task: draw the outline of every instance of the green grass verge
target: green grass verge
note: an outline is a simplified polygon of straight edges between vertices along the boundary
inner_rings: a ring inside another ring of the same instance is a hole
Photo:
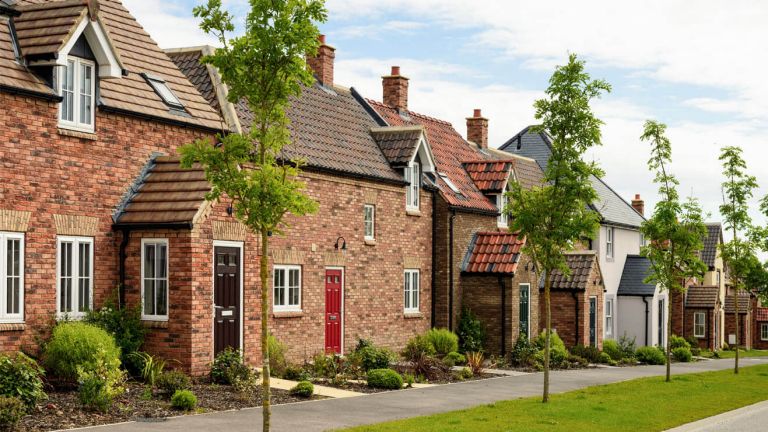
[[[665,383],[663,377],[645,378],[553,395],[549,404],[542,404],[539,397],[499,402],[470,409],[349,429],[346,430],[361,432],[407,431],[411,432],[446,431],[498,432],[503,431],[567,431],[571,432],[620,431],[660,431],[768,399],[768,364],[744,368],[735,376],[731,370],[675,376],[672,383]]]
[[[761,357],[768,356],[768,350],[754,350],[740,350],[739,354],[740,358],[745,357]],[[719,358],[731,359],[735,357],[735,351],[727,350],[719,351]],[[714,357],[713,352],[709,351],[702,351],[701,355],[710,358]]]

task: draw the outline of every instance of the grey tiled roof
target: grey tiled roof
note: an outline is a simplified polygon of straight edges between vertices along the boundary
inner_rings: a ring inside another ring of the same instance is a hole
[[[738,297],[739,301],[739,314],[747,314],[750,304],[750,295],[746,293],[739,293]],[[734,294],[725,297],[725,303],[724,305],[725,313],[729,313],[731,314],[735,313]]]
[[[691,308],[714,308],[716,305],[719,293],[719,287],[715,286],[692,286],[687,289],[685,306]]]
[[[721,225],[720,223],[707,223],[707,227],[708,233],[703,242],[704,246],[701,254],[701,258],[705,264],[711,268],[715,267],[715,262],[717,254],[717,247],[722,241],[723,237]]]
[[[596,177],[592,177],[592,184],[598,196],[597,201],[592,204],[593,209],[599,213],[604,222],[633,227],[639,227],[645,219],[628,203],[622,198],[602,180]],[[538,162],[542,170],[546,170],[548,160],[551,155],[551,139],[546,133],[530,131],[530,126],[524,129],[501,146],[500,150],[534,159]]]
[[[424,130],[422,126],[419,125],[415,126],[396,126],[372,128],[371,133],[382,151],[392,166],[407,166],[417,149]]]
[[[656,285],[643,282],[650,274],[651,264],[649,259],[638,255],[628,255],[625,263],[617,293],[620,296],[652,296],[656,289]]]

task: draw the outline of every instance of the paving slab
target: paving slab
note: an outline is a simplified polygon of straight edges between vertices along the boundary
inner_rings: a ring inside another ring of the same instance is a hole
[[[734,432],[757,431],[766,430],[768,423],[768,401],[764,401],[759,403],[728,412],[701,420],[668,430],[667,432]]]

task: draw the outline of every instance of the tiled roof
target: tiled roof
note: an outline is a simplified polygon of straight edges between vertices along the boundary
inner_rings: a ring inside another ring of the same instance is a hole
[[[502,192],[505,185],[510,175],[514,162],[510,160],[505,161],[495,160],[481,160],[477,161],[464,161],[463,166],[472,179],[477,187],[484,193]]]
[[[620,296],[653,296],[656,290],[656,286],[643,281],[650,275],[651,263],[649,259],[638,255],[627,255],[617,293]]]
[[[119,78],[99,80],[99,103],[102,108],[139,114],[211,129],[221,129],[223,125],[220,116],[170,60],[138,23],[119,0],[100,0],[99,18],[102,22],[115,51],[128,75]],[[22,14],[14,19],[22,48],[22,55],[37,55],[53,53],[70,38],[75,22],[84,19],[86,12],[86,0],[21,0],[13,7]],[[7,25],[0,25],[0,85],[40,93],[53,94],[52,90],[31,72],[9,61],[13,54],[7,33]],[[162,78],[182,103],[186,113],[171,110],[143,77],[142,72]]]
[[[743,292],[738,294],[739,304],[739,314],[747,314],[749,307],[751,298],[749,294]],[[735,304],[733,295],[728,295],[725,299],[724,309],[726,313],[735,313]]]
[[[768,308],[758,307],[756,310],[756,320],[759,321],[768,321]]]
[[[417,149],[424,130],[422,126],[419,125],[415,126],[400,126],[375,128],[371,130],[371,133],[386,157],[392,166],[406,166],[412,159]]]
[[[210,184],[206,181],[204,170],[197,165],[190,169],[181,168],[178,157],[159,156],[152,161],[145,175],[140,179],[133,195],[129,197],[125,206],[116,218],[116,225],[153,224],[192,223],[205,201],[205,194],[210,191]]]
[[[467,142],[453,127],[450,123],[410,111],[404,111],[400,112],[379,102],[368,100],[370,104],[389,126],[423,125],[434,156],[437,172],[445,174],[460,192],[455,192],[441,177],[438,181],[438,186],[442,195],[449,205],[457,207],[494,213],[498,212],[496,205],[483,195],[464,168],[462,162],[467,161],[472,161],[484,158],[477,148]]]
[[[718,246],[723,240],[722,228],[720,223],[707,223],[707,235],[703,241],[703,248],[701,254],[702,261],[710,268],[714,268],[717,255],[717,250]]]
[[[686,299],[685,306],[691,308],[715,308],[719,294],[719,287],[715,286],[692,286],[688,288],[685,299]]]
[[[353,90],[335,86],[331,89],[316,84],[303,88],[300,97],[291,101],[287,113],[292,142],[283,149],[283,158],[303,161],[305,168],[329,171],[342,174],[348,174],[396,182],[404,182],[403,175],[392,168],[370,131],[379,126],[353,95]],[[171,53],[171,57],[182,71],[213,104],[216,100],[215,88],[205,66],[193,61],[195,49],[188,49],[185,56],[175,51]],[[245,101],[241,101],[233,106],[239,123],[246,132],[252,124],[253,116]]]
[[[626,201],[612,189],[601,179],[593,176],[590,180],[599,198],[591,205],[600,215],[604,222],[617,224],[632,227],[639,227],[645,219]],[[551,138],[545,132],[533,132],[530,125],[524,129],[501,146],[500,150],[534,159],[540,166],[542,170],[546,169],[548,161],[551,155]]]
[[[539,187],[543,185],[544,173],[535,161],[524,157],[515,157],[514,164],[514,171],[516,179],[524,189],[530,189],[534,187]]]
[[[215,90],[206,66],[201,63],[203,53],[199,50],[194,51],[172,52],[165,51],[180,70],[198,90],[201,94],[211,105],[216,110],[220,109],[218,98],[216,96]]]
[[[596,253],[593,251],[587,251],[583,252],[572,252],[565,255],[567,264],[572,273],[567,278],[560,270],[553,270],[551,277],[551,289],[556,290],[572,290],[579,291],[587,289],[590,283],[602,283],[601,277],[596,280],[589,280],[593,267],[597,265],[599,266]],[[542,275],[540,282],[540,288],[544,288],[544,279]]]
[[[519,237],[516,233],[502,232],[479,232],[474,234],[462,266],[462,271],[468,273],[484,273],[515,274],[520,258],[521,250],[525,242],[524,238]]]

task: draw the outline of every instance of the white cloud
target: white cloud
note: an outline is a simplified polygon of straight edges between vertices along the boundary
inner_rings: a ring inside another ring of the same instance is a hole
[[[206,45],[217,45],[216,40],[200,30],[198,20],[192,16],[192,7],[178,0],[164,0],[160,2],[156,0],[123,0],[124,5],[158,44],[162,48],[170,48]]]
[[[365,25],[351,25],[340,29],[333,34],[334,39],[345,39],[358,38],[379,39],[390,35],[394,33],[401,34],[408,34],[414,31],[426,27],[425,23],[414,21],[400,21],[395,20],[377,24]]]

